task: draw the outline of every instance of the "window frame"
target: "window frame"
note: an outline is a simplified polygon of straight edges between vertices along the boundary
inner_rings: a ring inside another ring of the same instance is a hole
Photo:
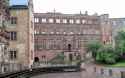
[[[12,41],[16,41],[17,39],[17,32],[15,31],[10,31],[9,33],[8,31],[9,38],[8,39]]]
[[[16,60],[18,57],[17,50],[9,50],[9,56],[10,60]]]
[[[45,18],[41,18],[41,22],[43,23],[47,23],[47,19]]]
[[[10,24],[14,25],[18,23],[18,21],[17,17],[13,16],[11,16],[10,19]]]
[[[54,23],[54,19],[53,18],[49,18],[48,21],[50,23]]]

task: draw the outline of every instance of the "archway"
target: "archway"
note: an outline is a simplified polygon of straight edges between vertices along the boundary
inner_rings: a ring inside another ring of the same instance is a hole
[[[34,60],[34,62],[39,62],[39,58],[37,57],[35,57]]]
[[[68,50],[71,51],[71,44],[68,44]]]

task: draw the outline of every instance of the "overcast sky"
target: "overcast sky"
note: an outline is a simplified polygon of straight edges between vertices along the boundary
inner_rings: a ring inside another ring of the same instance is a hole
[[[115,17],[119,18],[121,17],[125,17],[125,0],[36,0],[32,1],[34,2],[34,10],[36,13],[39,12],[43,13],[48,12],[52,12],[54,9],[55,7],[56,12],[59,12],[71,14],[80,13],[80,9],[82,12],[83,13],[87,10],[90,15],[95,13],[96,11],[99,15],[102,14],[106,13],[110,14],[110,17]]]

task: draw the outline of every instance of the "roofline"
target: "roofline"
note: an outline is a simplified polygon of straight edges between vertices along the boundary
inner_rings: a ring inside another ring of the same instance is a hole
[[[11,5],[13,6],[9,6],[10,11],[12,9],[16,9],[14,10],[19,9],[28,9],[28,5]]]

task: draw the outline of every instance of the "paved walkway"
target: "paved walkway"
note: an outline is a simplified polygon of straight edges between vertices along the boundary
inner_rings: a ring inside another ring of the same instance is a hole
[[[84,67],[81,68],[86,68],[84,69],[86,70],[81,72],[82,78],[96,78],[96,76],[94,70],[94,65],[92,64],[85,64]]]

